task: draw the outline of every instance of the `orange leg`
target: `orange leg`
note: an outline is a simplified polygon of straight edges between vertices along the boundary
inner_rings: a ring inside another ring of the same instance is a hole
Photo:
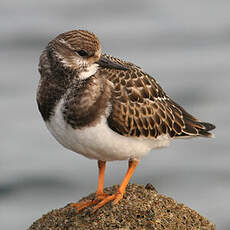
[[[125,192],[126,187],[135,169],[138,164],[138,161],[136,160],[130,159],[129,162],[129,167],[125,176],[116,193],[112,195],[107,196],[93,208],[93,212],[95,212],[95,211],[109,202],[113,200],[113,204],[116,204],[122,199]]]
[[[103,192],[104,182],[104,177],[106,165],[106,161],[98,161],[99,174],[98,179],[98,185],[96,193],[96,199],[100,199],[98,200],[102,199],[108,195]]]
[[[96,196],[94,200],[91,200],[83,202],[76,203],[72,203],[71,206],[76,208],[77,210],[77,212],[85,208],[93,205],[98,203],[99,201],[104,199],[104,198],[108,196],[108,195],[103,192],[104,180],[104,176],[106,165],[106,161],[100,161],[99,159],[98,164],[99,173],[98,180],[98,185],[96,193]]]

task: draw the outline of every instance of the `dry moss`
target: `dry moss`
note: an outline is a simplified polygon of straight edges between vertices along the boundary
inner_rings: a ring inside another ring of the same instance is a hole
[[[93,214],[90,212],[92,208],[87,208],[76,215],[74,208],[67,205],[66,207],[54,210],[44,215],[34,223],[28,230],[74,230],[112,229],[127,230],[135,229],[144,230],[151,229],[160,230],[162,229],[175,230],[173,229],[182,230],[186,229],[191,230],[214,230],[215,226],[204,217],[200,215],[195,211],[182,204],[179,204],[171,198],[158,194],[154,187],[149,184],[145,187],[140,185],[132,184],[128,184],[123,200],[116,205],[112,206],[111,203],[106,205]],[[104,189],[108,193],[114,193],[118,186],[114,186]],[[96,195],[92,194],[84,198],[81,200],[91,199]]]

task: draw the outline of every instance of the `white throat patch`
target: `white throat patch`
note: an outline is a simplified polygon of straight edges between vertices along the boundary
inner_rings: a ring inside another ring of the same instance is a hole
[[[98,69],[98,64],[92,64],[92,65],[88,67],[86,71],[84,71],[79,74],[79,78],[82,80],[86,79],[95,74]]]

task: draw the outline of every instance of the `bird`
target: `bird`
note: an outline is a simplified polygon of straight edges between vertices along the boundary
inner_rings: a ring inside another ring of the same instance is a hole
[[[95,199],[70,204],[78,211],[92,206],[94,212],[108,203],[117,204],[123,197],[127,185],[140,160],[153,149],[168,147],[169,143],[175,139],[199,137],[214,137],[210,131],[216,128],[213,124],[199,120],[188,112],[169,97],[154,78],[142,70],[142,68],[130,62],[102,53],[100,41],[94,33],[85,30],[78,29],[62,33],[49,42],[40,57],[39,65],[40,79],[38,86],[36,99],[40,113],[49,131],[60,144],[72,151],[91,159],[97,160],[98,166],[98,182]],[[104,177],[107,161],[118,161],[121,160],[128,160],[128,169],[120,185],[114,194],[108,194],[104,192]]]

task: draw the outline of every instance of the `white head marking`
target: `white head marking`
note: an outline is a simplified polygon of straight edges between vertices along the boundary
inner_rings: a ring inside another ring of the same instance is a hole
[[[97,72],[98,68],[98,64],[94,63],[96,64],[90,64],[92,65],[88,66],[86,70],[79,73],[79,78],[82,80],[86,79],[93,75]]]

